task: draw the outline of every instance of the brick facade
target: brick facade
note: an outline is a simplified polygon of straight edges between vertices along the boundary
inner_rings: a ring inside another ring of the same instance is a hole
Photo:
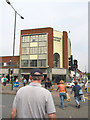
[[[63,68],[68,69],[68,39],[67,32],[63,31]]]
[[[11,62],[12,64],[13,58],[12,56],[2,56],[4,57],[0,57],[0,62],[4,63],[8,63]],[[14,63],[15,61],[18,65],[18,69],[19,68],[20,56],[14,56]],[[6,66],[1,66],[1,67],[5,68],[9,68]]]

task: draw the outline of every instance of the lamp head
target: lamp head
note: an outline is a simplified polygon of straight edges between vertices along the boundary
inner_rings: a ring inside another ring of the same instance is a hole
[[[9,0],[6,0],[6,1],[10,6],[11,2],[10,4]]]
[[[23,18],[24,20],[24,17],[20,16],[22,20]]]

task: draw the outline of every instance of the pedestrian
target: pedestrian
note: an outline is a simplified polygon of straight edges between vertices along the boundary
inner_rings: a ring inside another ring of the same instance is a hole
[[[4,75],[1,79],[2,87],[3,89],[3,81]]]
[[[28,82],[31,83],[31,81],[30,76]]]
[[[3,81],[3,91],[6,87],[6,83],[8,80],[4,74]]]
[[[50,92],[46,89],[41,86],[41,82],[42,78],[44,78],[43,74],[41,70],[42,69],[36,68],[35,68],[31,70],[30,78],[32,82],[30,84],[19,89],[14,99],[14,100],[11,113],[11,117],[12,119],[17,118],[31,118],[36,120],[36,118],[43,119],[45,118],[45,113],[47,113],[50,120],[51,119],[56,118],[55,112],[56,112],[52,96]]]
[[[66,91],[67,93],[66,89],[66,85],[65,85],[63,80],[61,80],[59,85],[58,86],[57,90],[56,91],[60,90],[59,91],[59,95],[61,100],[61,106],[63,110],[65,109],[64,106],[64,100],[66,97]]]
[[[53,87],[52,88],[52,84],[49,78],[47,78],[48,83],[47,81],[47,87],[50,92],[51,92]]]
[[[80,98],[79,91],[81,88],[78,84],[76,80],[74,83],[75,84],[72,89],[71,93],[71,95],[74,90],[74,98],[76,103],[76,107],[79,108],[80,108],[80,102],[79,104]]]
[[[48,86],[48,80],[46,78],[45,83],[45,87],[47,90]]]
[[[48,88],[50,89],[52,85],[52,84],[49,78],[47,78],[48,80]]]
[[[18,78],[16,78],[16,82],[19,82]]]
[[[26,85],[27,81],[24,77],[23,83],[24,87]]]

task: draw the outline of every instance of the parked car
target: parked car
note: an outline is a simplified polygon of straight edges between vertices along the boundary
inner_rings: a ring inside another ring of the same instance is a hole
[[[74,82],[68,82],[66,85],[67,88],[71,88],[75,85]]]

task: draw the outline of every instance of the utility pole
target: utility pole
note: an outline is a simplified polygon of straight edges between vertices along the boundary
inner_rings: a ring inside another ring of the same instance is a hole
[[[11,90],[13,90],[13,80],[14,68],[15,67],[14,64],[14,59],[15,47],[15,41],[16,29],[16,15],[19,15],[21,19],[24,19],[24,17],[23,17],[16,11],[12,5],[9,0],[6,0],[7,4],[9,4],[12,8],[14,10],[15,14],[14,27],[14,32],[13,45],[13,52],[12,65],[13,65],[12,68],[12,74],[11,78],[12,84]]]

